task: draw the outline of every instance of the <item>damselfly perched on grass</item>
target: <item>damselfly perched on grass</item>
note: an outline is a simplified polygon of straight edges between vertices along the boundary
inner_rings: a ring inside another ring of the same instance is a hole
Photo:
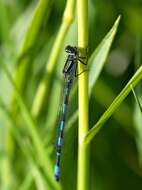
[[[86,59],[86,57],[83,57],[79,56],[79,50],[77,47],[67,46],[65,49],[65,50],[68,54],[68,56],[65,64],[63,70],[64,77],[65,83],[63,93],[63,100],[61,112],[61,118],[59,124],[59,134],[57,142],[56,151],[56,162],[54,172],[56,180],[59,181],[60,179],[60,168],[61,150],[63,142],[64,130],[65,123],[67,112],[68,102],[71,86],[73,81],[75,77],[79,75],[77,72],[77,69],[78,61],[82,64],[86,65],[87,64],[83,62],[82,59]]]

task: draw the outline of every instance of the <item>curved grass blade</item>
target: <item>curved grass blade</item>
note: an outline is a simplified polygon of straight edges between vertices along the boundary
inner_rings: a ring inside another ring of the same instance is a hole
[[[95,96],[95,100],[106,109],[108,108],[114,99],[115,99],[116,95],[106,82],[100,79],[97,82],[93,91],[93,95]],[[133,113],[130,108],[130,107],[127,103],[123,102],[119,108],[119,110],[115,112],[114,111],[113,117],[126,131],[132,137],[134,137],[134,131],[130,127],[133,121]],[[105,93],[105,97],[104,99],[104,95]]]
[[[0,31],[1,41],[6,42],[9,40],[9,33],[10,29],[9,31],[10,25],[10,19],[8,15],[8,9],[6,5],[4,0],[1,0],[0,3],[0,14],[1,12],[0,17],[0,24],[1,22],[0,27]]]
[[[103,68],[109,52],[114,38],[120,21],[120,15],[115,22],[113,26],[98,46],[94,51],[89,59],[88,63],[89,65],[89,96],[91,95],[92,91],[93,88],[96,83],[97,80]],[[71,118],[71,123],[75,122],[77,118],[77,113],[78,115],[77,109],[76,111]],[[70,123],[70,118],[69,121],[68,119],[69,123]]]
[[[17,188],[20,190],[27,190],[31,188],[31,185],[33,181],[33,175],[32,177],[31,173],[28,173],[24,180],[23,179],[23,183]]]
[[[131,86],[135,87],[140,81],[142,78],[142,65],[136,72],[133,76],[129,81],[127,84],[120,93],[115,99],[110,106],[101,117],[97,123],[93,126],[85,137],[85,139],[84,139],[86,143],[89,143],[99,131],[102,127],[105,122],[109,119],[114,112],[120,105],[131,91]]]
[[[136,94],[134,89],[132,85],[131,86],[131,87],[133,94],[138,106],[141,113],[142,113],[142,106],[138,97]]]
[[[13,118],[11,113],[10,112],[7,107],[0,98],[0,109],[8,121],[11,125],[12,133],[13,134],[16,141],[21,149],[26,159],[26,160],[25,164],[29,164],[31,168],[30,172],[28,174],[25,178],[22,183],[18,188],[20,190],[25,190],[31,186],[33,182],[35,177],[34,173],[35,169],[37,174],[38,172],[38,177],[36,174],[36,181],[42,181],[46,182],[46,186],[44,183],[44,186],[49,189],[51,188],[50,184],[43,174],[42,172],[41,174],[40,167],[39,169],[38,164],[33,157],[31,150],[29,147],[29,146],[22,137],[22,135],[20,133],[19,127],[17,127],[16,123]],[[6,178],[9,176],[5,176],[4,173],[5,172],[2,172],[3,178],[6,177],[5,181],[9,180]],[[9,158],[7,155],[7,159],[9,160]],[[7,163],[5,161],[3,165]],[[35,183],[38,184],[38,183],[39,182]],[[7,168],[6,166],[5,168]],[[14,171],[13,172],[14,174]]]
[[[42,78],[37,90],[33,103],[32,108],[32,114],[36,117],[37,117],[41,114],[44,109],[45,105],[46,105],[45,102],[48,98],[48,96],[50,93],[51,88],[52,80],[53,75],[56,68],[57,61],[60,53],[60,51],[66,35],[70,26],[71,25],[74,18],[75,11],[74,13],[75,7],[75,0],[68,0],[66,3],[66,5],[63,16],[61,25],[58,32],[56,37],[50,54],[49,59],[46,65],[46,69],[44,77]]]
[[[33,46],[33,45],[35,41],[38,36],[40,29],[40,28],[44,21],[45,15],[45,14],[49,14],[50,2],[52,1],[46,0],[40,0],[37,5],[32,15],[31,20],[28,27],[27,31],[25,35],[25,37],[23,41],[23,45],[21,51],[21,55],[28,49]],[[47,20],[47,17],[46,18]]]
[[[25,126],[31,138],[32,139],[36,154],[37,154],[39,163],[45,173],[47,177],[50,181],[52,186],[55,188],[60,189],[60,185],[55,183],[54,178],[52,178],[52,164],[50,160],[50,159],[47,158],[47,152],[44,146],[43,141],[39,134],[37,130],[37,128],[36,124],[24,102],[14,81],[6,65],[2,64],[1,63],[3,70],[4,70],[6,75],[15,91],[16,95],[16,99],[21,109],[21,113],[24,119],[26,124]]]
[[[132,85],[132,90],[135,98],[136,100],[134,108],[134,118],[133,116],[134,121],[134,125],[136,133],[135,138],[138,154],[138,159],[140,167],[141,169],[142,167],[142,104],[141,100],[142,90],[142,83],[141,83],[134,89]],[[135,57],[134,62],[135,64],[135,68],[137,68],[142,65],[142,37],[139,32],[135,37],[136,37],[135,44]]]
[[[40,31],[40,29],[42,25],[45,21],[45,14],[46,16],[46,20],[48,19],[49,15],[50,11],[49,13],[50,8],[49,7],[52,1],[46,0],[40,0],[37,5],[32,15],[31,20],[30,22],[24,38],[23,41],[22,46],[19,57],[20,63],[18,66],[15,74],[16,78],[16,84],[22,95],[24,91],[28,82],[27,83],[28,77],[26,77],[31,75],[29,74],[32,68],[32,62],[29,63],[29,62],[31,58],[31,53],[26,53],[30,50],[31,52],[31,48],[35,46],[34,45]],[[16,95],[13,96],[13,102],[14,100]],[[23,59],[21,58],[22,56],[23,58]],[[25,55],[27,56],[24,56]]]
[[[88,64],[90,65],[89,70],[89,95],[91,95],[92,90],[101,72],[103,68],[109,52],[114,38],[117,31],[117,30],[120,20],[121,17],[119,15],[118,17],[110,31],[109,31],[105,37],[101,42],[97,48],[93,53],[89,60]]]

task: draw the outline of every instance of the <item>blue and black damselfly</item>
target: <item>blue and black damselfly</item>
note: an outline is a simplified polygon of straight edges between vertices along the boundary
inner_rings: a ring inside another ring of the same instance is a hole
[[[63,142],[64,130],[65,122],[67,113],[68,103],[69,96],[72,83],[75,77],[78,76],[77,71],[77,69],[78,61],[83,64],[85,65],[87,64],[83,62],[82,59],[86,59],[86,57],[83,57],[79,56],[79,50],[77,47],[67,46],[65,49],[65,50],[68,54],[68,56],[65,64],[63,70],[64,77],[65,83],[63,93],[63,100],[61,112],[61,118],[59,124],[59,134],[56,147],[56,162],[54,172],[55,178],[58,182],[60,179],[60,168],[61,150]]]

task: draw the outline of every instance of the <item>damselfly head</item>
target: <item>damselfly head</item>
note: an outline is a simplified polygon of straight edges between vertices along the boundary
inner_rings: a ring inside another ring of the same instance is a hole
[[[76,54],[77,52],[77,48],[75,47],[73,47],[69,45],[67,47],[66,45],[65,51],[70,54]]]

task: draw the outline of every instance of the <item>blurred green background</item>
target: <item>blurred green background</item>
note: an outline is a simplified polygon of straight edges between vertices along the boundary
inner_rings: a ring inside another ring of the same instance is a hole
[[[73,115],[77,107],[77,95],[74,86],[71,93],[71,97],[68,116],[68,120],[65,135],[61,168],[62,174],[61,184],[57,185],[53,178],[53,169],[55,161],[55,152],[56,130],[58,119],[59,107],[61,99],[60,96],[63,82],[62,69],[65,59],[64,47],[69,44],[72,45],[77,45],[77,23],[75,18],[66,35],[62,45],[56,67],[52,76],[52,82],[44,102],[44,108],[36,119],[36,130],[40,136],[45,147],[48,165],[45,171],[38,159],[43,155],[38,155],[33,145],[34,139],[31,134],[35,134],[29,131],[25,117],[30,122],[29,115],[24,117],[14,96],[15,92],[11,83],[7,78],[0,63],[0,189],[5,190],[60,189],[71,190],[76,189],[77,144],[77,121],[72,123]],[[122,16],[117,33],[105,66],[94,88],[90,101],[89,121],[91,128],[132,76],[136,70],[142,63],[142,0],[89,0],[89,57],[112,26],[118,15]],[[30,43],[31,36],[27,41],[30,45],[21,53],[21,49],[26,32],[33,13],[37,5],[38,0],[0,0],[0,62],[6,64],[15,80],[20,90],[21,95],[28,109],[31,110],[34,98],[41,79],[45,74],[45,67],[50,55],[53,44],[61,23],[66,1],[64,0],[56,1],[50,0],[48,8],[42,16],[42,19],[37,36],[34,32],[28,35],[36,36],[31,44]],[[114,115],[109,120],[104,127],[91,143],[90,180],[90,185],[89,190],[133,190],[142,189],[142,115],[132,94],[132,92]],[[24,62],[28,62],[28,67],[26,77],[19,69]],[[136,93],[141,101],[142,90],[140,83],[136,89]],[[22,77],[25,77],[24,84],[20,81]]]

